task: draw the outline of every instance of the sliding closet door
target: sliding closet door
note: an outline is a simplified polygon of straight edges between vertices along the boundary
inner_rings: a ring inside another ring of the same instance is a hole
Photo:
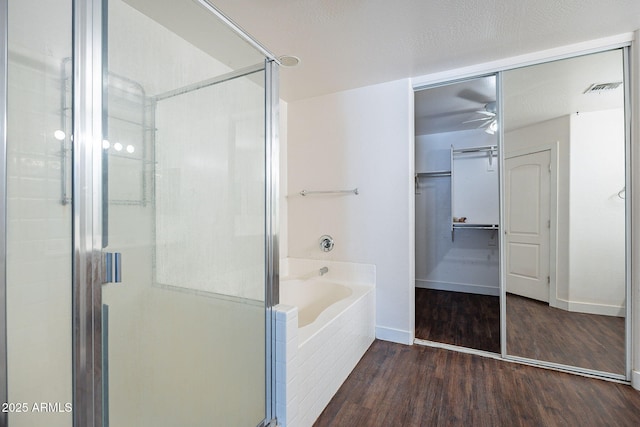
[[[543,363],[624,380],[628,375],[627,317],[629,313],[628,227],[629,201],[626,190],[629,178],[627,110],[625,106],[625,50],[616,49],[608,51],[510,70],[503,73],[505,186],[505,258],[506,350],[510,357],[539,360]]]

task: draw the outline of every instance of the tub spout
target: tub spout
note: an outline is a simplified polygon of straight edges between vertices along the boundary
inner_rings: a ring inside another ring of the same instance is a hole
[[[328,267],[324,266],[326,267],[322,267],[319,271],[320,276],[322,276],[327,273],[329,272]]]

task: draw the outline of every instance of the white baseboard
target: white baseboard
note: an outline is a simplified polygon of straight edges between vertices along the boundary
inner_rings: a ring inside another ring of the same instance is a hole
[[[555,307],[572,312],[601,315],[621,317],[625,317],[626,312],[625,307],[609,305],[589,303],[585,303],[565,300],[563,299],[557,299]]]
[[[640,391],[640,371],[634,370],[632,371],[631,384],[634,389],[635,389]]]
[[[461,292],[475,294],[495,296],[499,296],[499,287],[495,287],[480,285],[446,282],[433,281],[429,280],[415,279],[415,287],[427,289],[440,290],[446,291]]]
[[[377,339],[393,342],[401,344],[409,345],[413,344],[414,338],[413,333],[414,332],[379,326],[376,326],[375,334]]]

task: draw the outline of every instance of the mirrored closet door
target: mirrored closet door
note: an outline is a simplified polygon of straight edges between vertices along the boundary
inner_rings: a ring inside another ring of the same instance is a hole
[[[504,246],[503,271],[506,311],[506,353],[511,357],[537,360],[550,365],[624,378],[626,374],[627,263],[627,208],[626,188],[628,179],[625,114],[624,49],[618,49],[506,71],[502,75],[503,103],[503,240]]]

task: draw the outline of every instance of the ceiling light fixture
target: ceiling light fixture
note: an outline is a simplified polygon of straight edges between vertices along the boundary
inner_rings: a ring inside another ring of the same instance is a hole
[[[294,67],[300,64],[300,58],[290,55],[283,55],[279,57],[278,58],[281,66],[286,67]]]

